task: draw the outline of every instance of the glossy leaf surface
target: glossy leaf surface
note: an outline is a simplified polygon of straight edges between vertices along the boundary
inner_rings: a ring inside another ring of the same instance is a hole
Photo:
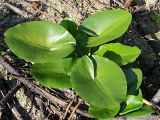
[[[116,106],[118,107],[112,110],[107,108],[105,108],[91,105],[89,108],[89,111],[88,112],[93,116],[99,119],[103,119],[112,118],[116,115],[117,115],[118,111],[119,113],[120,105]]]
[[[71,58],[65,58],[67,59],[54,60],[53,62],[45,63],[37,63],[32,66],[31,70],[31,74],[44,86],[51,88],[70,88],[72,87],[70,81],[70,74],[72,67],[76,61],[77,60],[75,60]]]
[[[127,94],[130,95],[134,95],[140,86],[142,82],[142,71],[140,69],[136,68],[131,68],[127,69],[123,69],[124,72],[127,80]]]
[[[76,42],[70,33],[62,27],[53,23],[49,22],[41,21],[31,21],[33,22],[28,22],[16,25],[17,26],[12,27],[5,32],[5,40],[10,49],[19,57],[25,59],[25,60],[37,63],[51,62],[52,61],[59,58],[63,58],[67,56],[73,52],[74,51]]]
[[[143,106],[143,102],[142,93],[139,89],[139,92],[134,95],[128,95],[125,102],[122,107],[124,108],[120,113],[120,115],[122,115],[126,114],[130,112],[132,112],[136,110],[138,110]]]
[[[90,47],[96,46],[110,41],[115,39],[119,37],[124,34],[124,33],[128,28],[131,22],[132,16],[130,13],[124,10],[119,9],[116,9],[112,10],[108,10],[94,14],[89,17],[83,22],[79,28],[79,29],[84,31],[85,32],[92,37],[89,37],[87,46]]]
[[[124,73],[123,72],[119,66],[110,60],[109,59],[97,56],[93,56],[91,60],[88,56],[85,56],[76,62],[78,63],[74,65],[74,66],[71,73],[71,82],[73,87],[79,94],[82,98],[88,101],[93,105],[106,108],[113,109],[117,108],[117,104],[118,105],[125,99],[127,90],[127,85]]]
[[[125,65],[129,63],[134,62],[138,56],[139,56],[141,52],[139,48],[137,47],[133,47],[121,44],[122,43],[109,43],[111,44],[107,44],[100,46],[100,48],[94,53],[97,55],[103,56],[110,59],[111,60],[115,62],[120,65]]]
[[[147,105],[144,105],[140,110],[136,111],[130,113],[125,115],[125,116],[135,118],[146,117],[144,116],[151,115],[153,112],[154,114],[154,111],[152,107]]]

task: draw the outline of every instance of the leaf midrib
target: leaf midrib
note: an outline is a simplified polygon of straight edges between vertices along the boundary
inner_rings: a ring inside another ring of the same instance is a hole
[[[95,37],[90,37],[88,38],[93,39],[99,37],[100,38],[106,36],[106,33],[108,36],[109,32],[110,34],[112,30],[113,31],[116,27],[120,25],[124,23],[125,20],[129,18],[129,14],[128,17],[127,18],[122,20],[123,21],[118,23],[120,24],[116,25],[118,24],[114,25],[112,23],[109,27],[108,25],[108,29],[110,26],[110,28],[111,29],[107,30],[107,32],[102,32],[102,33]],[[116,22],[120,21],[118,20],[124,17],[125,16],[126,16],[128,15],[124,15],[120,17],[118,17],[120,18],[114,21]],[[92,40],[89,42],[91,43],[96,41]],[[106,29],[104,30],[105,31],[106,31]],[[91,42],[91,41],[92,41],[93,42]]]
[[[113,103],[117,103],[117,102],[114,98],[113,100],[112,94],[111,94],[107,91],[110,91],[105,89],[104,88],[99,82],[96,77],[93,81],[94,81],[96,85],[100,88],[101,92],[103,93],[106,98],[106,101],[109,97],[110,98],[112,99],[110,100],[115,102],[112,102],[112,105],[114,104]],[[105,93],[109,94],[108,95],[107,97]],[[116,105],[117,104],[114,105],[115,107]],[[108,108],[107,106],[106,108]],[[105,92],[104,93],[104,91],[105,91]]]
[[[126,19],[122,19],[122,21],[123,22],[120,22],[117,24],[116,25],[112,24],[109,26],[107,27],[111,29],[107,30],[106,29],[104,30],[108,32],[104,32],[99,35],[100,36],[104,36],[112,31],[114,30],[112,29],[114,29],[118,26],[124,23],[124,20],[125,22],[127,18],[128,19],[130,16],[127,14],[126,14],[121,16],[117,19],[116,19],[114,23],[116,22],[117,23],[120,19],[121,21],[121,17],[122,18],[126,16],[128,16]]]
[[[97,71],[95,71],[97,69],[94,68],[94,72],[93,71],[94,75],[94,79],[91,78],[94,83],[99,87],[101,92],[103,93],[106,99],[111,98],[111,100],[115,101],[113,102],[116,103],[118,102],[114,99],[113,99],[112,94],[108,92],[109,90],[104,89],[104,88],[100,83],[97,77],[97,73],[96,75]],[[91,59],[93,67],[96,67],[94,65],[92,59]],[[109,94],[108,95],[107,97],[105,93]],[[108,96],[109,96],[109,97],[108,98]],[[112,103],[112,105],[113,105],[113,104]],[[117,105],[115,105],[115,106],[116,106]]]
[[[16,41],[20,41],[19,42],[33,47],[36,47],[45,51],[50,51],[50,48],[48,47],[43,46],[36,44],[34,44],[30,42],[25,42],[24,40],[18,39],[16,37]]]

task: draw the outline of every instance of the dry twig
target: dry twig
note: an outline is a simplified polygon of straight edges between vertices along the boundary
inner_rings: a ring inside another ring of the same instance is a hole
[[[75,112],[79,106],[79,105],[84,101],[80,99],[78,103],[75,107],[70,115],[69,119],[67,120],[71,120]]]
[[[18,76],[12,76],[21,82],[23,84],[29,88],[34,92],[37,94],[38,94],[50,101],[54,104],[56,103],[62,107],[62,108],[66,108],[67,107],[67,103],[65,101],[61,100],[54,96],[49,93],[36,85],[28,80],[28,79],[21,77],[19,77],[19,73],[12,67],[6,62],[2,56],[0,56],[0,63],[4,68],[5,69],[12,74],[16,75]],[[87,117],[91,117],[86,111],[82,111],[79,109],[77,109],[76,112],[77,113]],[[71,106],[70,109],[73,110],[74,110],[74,107]]]
[[[76,94],[69,103],[64,114],[63,119],[65,119],[68,112],[70,108],[74,101],[74,100],[77,96]]]
[[[17,14],[22,16],[26,18],[28,18],[28,14],[25,12],[14,6],[8,3],[3,3],[4,5],[5,6],[9,9]]]
[[[13,95],[21,88],[21,84],[19,83],[11,89],[3,98],[2,100],[1,98],[0,105],[0,112],[2,110],[4,105],[8,102]]]
[[[16,108],[14,103],[13,102],[13,101],[9,103],[7,103],[8,106],[11,110],[14,116],[17,120],[23,120],[22,116],[21,115],[18,111],[17,108]],[[3,91],[1,91],[2,96],[5,97],[5,93],[4,95]],[[10,99],[6,99],[4,100],[8,100]],[[3,100],[3,99],[2,98],[2,100]]]

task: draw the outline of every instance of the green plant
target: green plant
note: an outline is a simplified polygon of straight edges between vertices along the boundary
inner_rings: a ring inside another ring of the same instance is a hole
[[[154,111],[149,107],[144,106],[141,90],[139,88],[142,82],[142,73],[140,69],[136,68],[127,68],[127,64],[134,62],[141,52],[139,48],[116,43],[115,39],[123,35],[130,25],[132,16],[129,12],[118,9],[113,10],[108,10],[94,14],[82,22],[79,27],[73,20],[65,19],[58,25],[50,22],[38,21],[23,23],[9,29],[5,33],[5,40],[11,50],[19,57],[34,63],[31,69],[31,73],[35,79],[39,81],[44,86],[52,88],[73,88],[82,98],[90,103],[89,112],[90,114],[99,119],[111,118],[117,115],[122,115],[133,116],[139,114],[140,116],[152,113]]]

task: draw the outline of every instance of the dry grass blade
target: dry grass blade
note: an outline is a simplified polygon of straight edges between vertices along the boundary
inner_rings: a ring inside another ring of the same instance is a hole
[[[3,98],[4,99],[1,99],[0,103],[0,107],[3,108],[3,107],[10,99],[21,87],[22,85],[19,83],[11,89]],[[1,108],[0,111],[2,110]]]
[[[83,101],[83,100],[80,99],[78,103],[73,110],[68,119],[69,120],[71,120],[76,110]]]
[[[65,113],[63,117],[63,119],[65,119],[68,112],[71,106],[74,101],[74,100],[77,96],[76,94],[69,103],[66,109]]]
[[[23,120],[22,116],[21,115],[18,111],[17,108],[16,109],[14,102],[13,104],[13,100],[11,103],[7,103],[8,107],[11,109],[12,113],[17,120]],[[2,90],[1,92],[2,96],[5,97],[4,93],[3,92]]]

